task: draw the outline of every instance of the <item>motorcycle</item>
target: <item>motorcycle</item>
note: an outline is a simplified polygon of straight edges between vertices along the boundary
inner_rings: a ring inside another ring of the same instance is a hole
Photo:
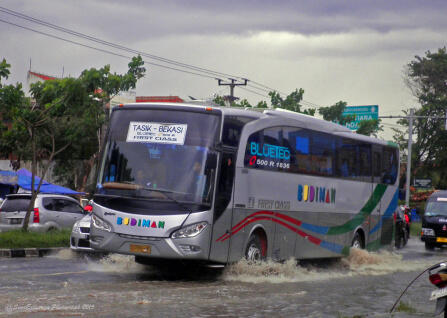
[[[402,205],[395,213],[394,216],[395,226],[395,246],[398,250],[399,249],[403,247],[407,244],[409,237],[409,219],[406,213],[405,212],[405,207],[404,209]]]
[[[431,294],[430,300],[436,300],[435,316],[444,312],[444,318],[447,318],[447,263],[439,263],[429,268],[429,281],[439,289],[433,291]]]
[[[406,287],[397,299],[390,311],[392,314],[394,310],[402,297],[413,283],[418,279],[425,273],[428,272],[430,282],[438,288],[431,293],[430,300],[436,300],[435,315],[438,315],[444,312],[444,318],[447,318],[447,261],[444,261],[427,268],[416,276]]]

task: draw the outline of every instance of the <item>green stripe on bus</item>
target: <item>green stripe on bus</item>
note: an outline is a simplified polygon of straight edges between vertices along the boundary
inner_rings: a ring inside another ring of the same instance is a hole
[[[400,146],[396,143],[391,141],[387,141],[387,145],[390,146],[398,148]]]
[[[367,244],[366,249],[369,251],[377,251],[381,246],[381,242],[380,238]]]
[[[357,214],[350,220],[344,224],[338,226],[330,227],[328,230],[327,235],[336,235],[345,233],[354,230],[355,228],[363,223],[367,216],[369,216],[380,201],[385,192],[388,186],[383,184],[378,184],[374,190],[371,196],[363,207],[358,214]]]

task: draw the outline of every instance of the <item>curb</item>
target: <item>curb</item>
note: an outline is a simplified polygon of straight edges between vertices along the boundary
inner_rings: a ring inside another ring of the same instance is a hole
[[[26,257],[42,257],[51,254],[55,253],[61,250],[66,249],[66,247],[60,247],[56,248],[29,248],[7,249],[0,249],[0,258]]]

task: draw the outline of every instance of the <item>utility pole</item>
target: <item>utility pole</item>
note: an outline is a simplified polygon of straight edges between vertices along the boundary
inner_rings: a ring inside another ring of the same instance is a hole
[[[409,136],[408,139],[407,160],[406,183],[405,206],[409,206],[410,191],[411,171],[412,144],[413,124],[413,120],[417,118],[432,119],[444,119],[446,122],[446,131],[447,129],[447,114],[445,117],[429,116],[415,116],[414,113],[415,108],[411,108],[409,116],[379,116],[379,118],[404,118],[408,119],[409,123],[409,127],[408,132]]]
[[[405,205],[409,207],[410,190],[411,172],[411,166],[412,144],[412,136],[413,126],[414,112],[414,108],[410,108],[410,114],[408,118],[409,122],[408,139],[407,163],[406,178],[406,186],[405,201]]]
[[[248,79],[242,79],[245,81],[242,83],[236,83],[236,79],[232,79],[230,78],[231,83],[223,83],[223,80],[219,79],[217,79],[218,81],[218,85],[221,86],[229,86],[230,88],[230,94],[228,97],[228,98],[230,101],[230,103],[237,99],[238,98],[234,97],[234,90],[235,86],[246,86],[248,82]]]

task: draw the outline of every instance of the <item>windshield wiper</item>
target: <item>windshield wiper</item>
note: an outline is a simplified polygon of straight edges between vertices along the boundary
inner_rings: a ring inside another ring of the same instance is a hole
[[[153,201],[154,200],[148,197],[142,196],[138,196],[134,195],[132,196],[128,196],[109,194],[99,193],[95,193],[94,196],[107,198],[114,199],[121,199],[119,198],[128,199],[144,199]]]
[[[164,198],[166,198],[175,203],[179,206],[186,210],[187,212],[192,213],[192,210],[183,203],[170,196],[170,194],[180,194],[184,195],[189,194],[184,192],[178,192],[166,189],[160,188],[152,188],[144,187],[141,185],[137,184],[127,181],[122,181],[120,182],[106,182],[102,184],[102,187],[106,189],[127,190],[134,190],[139,191],[143,190],[146,191],[159,193],[163,194]],[[150,198],[143,196],[138,196],[136,195],[132,196],[128,196],[108,194],[95,194],[95,195],[112,198],[122,198],[133,199],[135,198],[152,200],[158,198]],[[201,203],[197,203],[201,205],[212,206],[208,204],[208,205]]]
[[[171,196],[168,194],[184,194],[186,193],[172,191],[170,190],[159,188],[151,188],[143,187],[139,189],[142,190],[153,192],[156,192],[161,193],[165,195],[165,197],[169,199],[175,203],[179,206],[186,210],[187,212],[191,214],[192,212],[192,210],[184,204]]]

